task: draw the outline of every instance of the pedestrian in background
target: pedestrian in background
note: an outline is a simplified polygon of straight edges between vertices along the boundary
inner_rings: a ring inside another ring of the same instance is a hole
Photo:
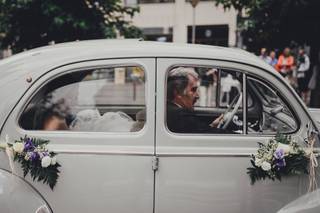
[[[275,68],[278,62],[278,60],[276,56],[276,52],[273,50],[269,52],[271,53],[269,55],[270,59],[270,65]]]
[[[313,64],[312,68],[310,69],[311,71],[310,73],[311,77],[309,81],[308,87],[310,91],[310,103],[309,103],[311,107],[315,107],[320,105],[319,93],[318,91],[320,90],[319,88],[319,84],[316,83],[319,82],[320,82],[319,76],[320,70],[320,51],[317,55],[317,57],[314,57]]]
[[[266,63],[270,64],[271,60],[272,59],[268,56],[267,49],[265,48],[261,48],[259,58],[266,62]]]
[[[297,62],[297,75],[298,91],[300,96],[306,105],[308,106],[310,101],[310,91],[308,85],[309,85],[310,75],[310,71],[309,73],[310,67],[310,60],[308,56],[303,48],[300,48],[298,53]]]
[[[276,68],[281,75],[287,79],[291,86],[295,87],[295,80],[293,76],[294,61],[294,57],[291,54],[291,52],[290,48],[286,47],[281,55],[279,56]]]

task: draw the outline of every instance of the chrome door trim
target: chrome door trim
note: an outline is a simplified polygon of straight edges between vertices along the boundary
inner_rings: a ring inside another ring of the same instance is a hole
[[[189,153],[177,154],[167,153],[163,153],[161,154],[157,154],[158,157],[251,157],[252,153],[236,153],[238,154],[230,153],[218,153],[206,154],[193,154]]]
[[[84,155],[110,155],[127,156],[154,156],[154,154],[152,153],[136,152],[138,153],[126,152],[116,152],[98,151],[85,151],[67,150],[62,150],[56,151],[57,150],[53,151],[58,154],[67,154]]]

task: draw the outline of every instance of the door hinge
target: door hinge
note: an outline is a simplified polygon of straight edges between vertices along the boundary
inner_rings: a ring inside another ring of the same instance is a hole
[[[153,156],[152,161],[152,169],[153,171],[157,171],[159,166],[159,158],[157,156]]]

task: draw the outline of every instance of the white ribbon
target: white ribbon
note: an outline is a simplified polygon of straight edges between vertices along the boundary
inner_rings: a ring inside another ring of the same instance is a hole
[[[6,153],[8,158],[9,164],[11,171],[11,173],[15,174],[15,171],[13,159],[13,150],[12,148],[8,146],[9,141],[9,137],[7,134],[5,138],[5,143],[0,144],[0,148],[4,149]]]
[[[311,192],[317,189],[316,173],[316,169],[314,168],[318,167],[318,163],[317,158],[314,152],[314,148],[315,136],[313,133],[308,139],[308,146],[310,150],[310,152],[309,159],[310,157],[309,164],[309,183],[308,192]]]

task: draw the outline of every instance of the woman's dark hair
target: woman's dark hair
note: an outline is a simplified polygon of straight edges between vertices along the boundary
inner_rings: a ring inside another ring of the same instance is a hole
[[[35,104],[35,103],[29,106],[24,112],[20,118],[19,123],[22,128],[26,130],[42,130],[46,121],[47,120],[54,116],[64,119],[66,119],[68,125],[69,125],[71,118],[71,114],[67,111],[69,111],[69,109],[65,107],[65,104],[63,100],[61,100],[55,103],[52,103],[52,98],[49,94],[43,99]]]

